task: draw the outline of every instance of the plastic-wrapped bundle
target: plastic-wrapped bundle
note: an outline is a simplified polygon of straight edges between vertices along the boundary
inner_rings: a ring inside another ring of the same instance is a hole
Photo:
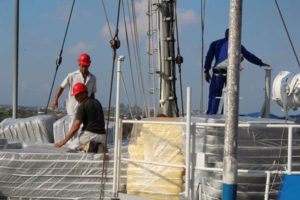
[[[63,117],[54,122],[53,126],[54,136],[54,142],[57,142],[65,138],[66,135],[70,129],[72,125],[74,119],[74,115],[67,115]],[[110,122],[109,126],[108,135],[108,143],[111,144],[113,143],[114,137],[115,128],[115,124],[114,122]],[[72,139],[68,141],[68,144],[71,140],[72,141],[73,137]],[[76,137],[75,135],[74,139]],[[105,123],[107,123],[106,121]],[[105,127],[106,129],[106,126]]]
[[[54,116],[48,115],[37,115],[39,116],[28,117],[30,118],[11,119],[7,119],[3,120],[0,124],[0,138],[4,138],[8,140],[9,141],[19,141],[27,143],[53,143],[53,124],[55,120]]]
[[[181,126],[177,125],[167,125],[147,124],[139,125],[135,124],[133,129],[132,136],[128,150],[130,159],[134,159],[149,162],[155,162],[167,164],[171,164],[184,165],[185,160],[181,150],[182,148],[183,135]],[[171,167],[137,163],[131,163],[128,165],[127,180],[127,193],[130,194],[137,195],[151,199],[160,200],[169,199],[180,199],[180,194],[183,190],[183,183],[184,167]],[[164,120],[161,118],[157,119],[158,120]]]
[[[54,141],[55,143],[60,141],[63,140],[70,129],[74,118],[74,115],[67,115],[63,117],[54,122],[53,127],[54,137]],[[68,143],[73,139],[72,137],[72,139],[68,141]]]
[[[66,147],[58,148],[54,148],[52,144],[32,144],[24,145],[24,149],[5,149],[0,151],[0,199],[7,199],[2,196],[10,197],[8,199],[55,199],[59,200],[72,199],[83,199],[96,200],[100,198],[102,178],[104,178],[103,199],[110,199],[112,195],[113,169],[113,152],[109,151],[106,155],[106,163],[105,172],[102,174],[103,160],[103,154],[83,153],[71,153]],[[120,182],[123,186],[126,181],[126,165],[121,165],[121,178]]]
[[[286,121],[278,120],[262,119],[243,117],[239,117],[239,123],[249,125],[249,127],[240,127],[238,130],[238,147],[237,151],[238,169],[253,170],[285,170],[287,159],[287,140],[288,132],[287,128],[268,128],[264,125],[271,124],[286,124]],[[200,125],[196,127],[194,138],[195,150],[191,157],[199,158],[194,165],[201,163],[201,166],[208,167],[223,168],[224,139],[225,131],[224,127],[212,127],[214,126],[205,127]],[[237,198],[242,200],[263,199],[265,190],[266,174],[262,173],[253,174],[251,173],[238,173],[238,179]],[[222,191],[222,172],[210,172],[195,170],[195,188],[199,185],[202,199],[212,200],[217,199],[221,199]],[[293,135],[293,170],[300,169],[300,146],[300,137],[297,131]],[[271,175],[271,189],[269,195],[270,199],[276,199],[280,183],[280,176],[276,175]],[[210,118],[205,117],[201,118],[193,118],[193,122],[208,122],[224,124],[225,120],[219,116],[210,116]]]

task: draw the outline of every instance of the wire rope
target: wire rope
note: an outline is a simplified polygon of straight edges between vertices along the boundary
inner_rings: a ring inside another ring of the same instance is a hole
[[[106,8],[104,1],[105,0],[102,0],[102,6],[104,11],[105,17],[109,32],[111,40],[113,37],[110,25],[108,18],[108,16]]]
[[[134,0],[132,0],[131,3],[132,10],[133,26],[134,36],[136,49],[137,61],[138,71],[137,69],[138,75],[138,76],[140,83],[139,85],[140,87],[143,99],[143,107],[144,113],[147,117],[147,104],[146,102],[145,89],[142,74],[141,64],[140,53],[139,42],[139,38],[137,28],[135,5]]]
[[[205,21],[205,8],[206,2],[205,0],[201,0],[201,91],[200,96],[201,94],[200,101],[200,113],[204,113],[204,39]]]
[[[113,53],[112,60],[113,60],[112,64],[111,79],[110,83],[109,102],[107,118],[106,130],[108,131],[109,127],[110,117],[111,106],[112,92],[114,76],[115,60],[116,60],[117,50],[120,46],[120,42],[118,37],[119,29],[120,8],[121,1],[121,0],[118,1],[117,21],[116,25],[115,34],[112,40],[110,40],[110,44],[113,51]],[[108,132],[105,137],[104,151],[103,158],[102,171],[100,189],[100,200],[103,199],[104,194],[105,182],[107,173],[106,166],[107,168],[106,149],[107,151],[108,136],[107,138]]]
[[[131,107],[132,107],[130,101],[126,86],[124,79],[124,77],[122,73],[121,72],[121,76],[124,89],[128,104],[129,104],[129,111],[131,115],[131,119],[133,119],[133,113]]]
[[[298,65],[298,67],[300,67],[300,63],[298,57],[298,56],[295,49],[290,35],[286,24],[282,14],[281,10],[277,1],[278,0],[274,0],[278,11],[282,22],[283,24],[287,35],[292,49]]]
[[[62,62],[62,58],[63,50],[66,38],[68,31],[68,30],[72,15],[75,2],[75,0],[73,0],[72,6],[71,9],[68,20],[64,36],[62,44],[59,55],[56,60],[56,68],[54,76],[51,87],[50,92],[49,94],[47,103],[45,112],[47,115],[48,109],[48,108],[52,93],[56,77],[59,67],[60,66]]]
[[[127,48],[129,60],[130,69],[132,84],[134,94],[134,98],[136,111],[136,115],[138,115],[137,100],[136,90],[134,77],[132,61],[131,54],[130,46],[129,41],[128,35],[127,24],[125,16],[125,13],[124,2],[122,1],[123,16],[125,32]]]

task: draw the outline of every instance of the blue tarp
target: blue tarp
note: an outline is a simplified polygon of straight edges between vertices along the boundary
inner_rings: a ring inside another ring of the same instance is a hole
[[[260,118],[260,113],[258,112],[252,112],[254,113],[240,114],[240,116],[244,116],[256,118]],[[272,119],[285,119],[285,116],[278,116],[274,114],[269,114],[269,118]],[[289,115],[290,118],[296,120],[296,119],[300,119],[300,115]]]
[[[283,180],[280,189],[279,196],[279,200],[299,200],[300,198],[300,175],[283,175]]]

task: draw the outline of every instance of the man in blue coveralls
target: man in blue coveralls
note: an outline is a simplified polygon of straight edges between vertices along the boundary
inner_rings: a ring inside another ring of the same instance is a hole
[[[226,85],[226,77],[228,61],[227,62],[228,54],[228,42],[229,28],[225,32],[225,38],[217,40],[211,43],[208,51],[206,57],[205,66],[204,64],[205,81],[210,82],[209,93],[209,98],[208,109],[206,114],[217,114],[223,87]],[[259,66],[270,66],[257,57],[253,54],[246,50],[246,48],[241,44],[241,53],[244,58],[250,62]],[[209,72],[212,66],[213,59],[215,59],[215,62],[213,66],[212,71],[213,75],[211,77]]]

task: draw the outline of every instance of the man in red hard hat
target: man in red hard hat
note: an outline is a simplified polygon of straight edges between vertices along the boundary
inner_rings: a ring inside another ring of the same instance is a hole
[[[72,94],[75,98],[79,105],[75,115],[75,118],[72,125],[70,131],[66,135],[64,139],[54,144],[54,146],[58,148],[64,145],[76,134],[79,129],[81,124],[84,124],[80,132],[76,138],[71,142],[69,148],[77,150],[83,150],[87,144],[95,143],[94,144],[100,143],[105,144],[105,125],[103,111],[101,103],[97,99],[88,97],[88,93],[86,85],[78,82],[73,85]]]
[[[91,63],[91,60],[89,55],[85,53],[83,53],[79,55],[78,60],[79,70],[77,70],[73,72],[68,74],[61,84],[56,93],[54,99],[52,103],[52,109],[54,109],[58,107],[58,101],[65,88],[68,87],[70,88],[67,99],[66,100],[66,110],[68,115],[73,115],[75,112],[78,105],[71,91],[74,84],[78,82],[83,83],[86,85],[89,97],[94,97],[94,93],[96,92],[96,77],[90,72],[89,71],[89,67]]]

